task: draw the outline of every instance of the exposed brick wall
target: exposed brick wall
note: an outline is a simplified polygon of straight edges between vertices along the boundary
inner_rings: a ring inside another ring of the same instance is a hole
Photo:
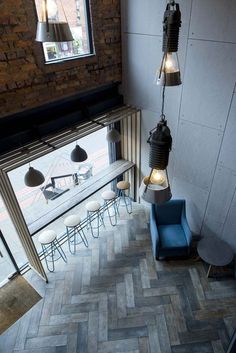
[[[37,19],[33,0],[8,0],[0,2],[0,113],[0,117],[16,112],[44,104],[51,101],[112,82],[121,80],[121,41],[120,18],[120,0],[91,0],[91,6],[94,40],[96,55],[91,57],[67,61],[67,62],[56,64],[45,65],[41,44],[35,41],[36,25]]]

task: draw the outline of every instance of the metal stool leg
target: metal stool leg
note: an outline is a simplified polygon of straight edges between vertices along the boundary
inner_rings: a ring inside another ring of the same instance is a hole
[[[55,247],[58,251],[58,252],[65,263],[67,263],[67,258],[62,248],[57,239],[55,239],[54,242]]]
[[[69,227],[66,227],[67,230],[68,244],[69,249],[70,253],[74,255],[76,253],[75,244],[74,247],[74,251],[72,251],[71,246],[71,240],[70,231]],[[73,228],[73,232],[74,244],[75,242],[75,233]]]
[[[126,195],[125,190],[119,190],[118,195],[117,208],[119,213],[119,207],[121,206],[121,199],[123,201],[123,205],[122,206],[125,206],[126,208],[127,213],[130,214],[132,213],[132,201],[130,197],[130,190],[128,190],[128,195]]]
[[[97,211],[87,211],[87,229],[89,229],[90,228],[92,236],[95,238],[98,238],[100,233],[100,229],[101,225],[103,225],[105,229],[104,219],[103,221],[103,216],[100,211],[100,210]],[[97,226],[93,226],[92,222],[96,222],[97,220]],[[97,235],[95,235],[95,230],[97,230]],[[90,219],[93,218],[92,220]]]
[[[125,190],[124,193],[124,199],[127,212],[127,213],[131,214],[132,212],[132,202],[130,196],[130,189],[128,192],[128,195],[125,194]],[[128,198],[128,203],[127,201]]]
[[[83,227],[82,229],[80,225],[79,225],[77,230],[79,235],[80,235],[80,237],[85,246],[87,247],[89,246],[87,238],[84,232]]]
[[[46,266],[49,272],[53,272],[55,271],[54,258],[54,254],[53,243],[50,244],[50,245],[52,256],[51,254],[52,259],[53,260],[49,262],[52,262],[52,269],[50,269],[48,260],[47,259],[48,256],[50,256],[48,252],[48,250],[46,246],[42,244],[41,246],[42,246],[43,253],[46,264]]]
[[[100,209],[98,212],[98,217],[100,218],[101,224],[101,226],[102,224],[104,228],[106,228],[105,225],[104,221],[103,212],[101,213]]]
[[[115,205],[115,201],[114,199],[110,207],[108,205],[109,201],[105,201],[105,208],[107,211],[109,218],[110,223],[113,227],[114,226],[117,224],[117,213]],[[114,215],[111,214],[110,208],[111,207],[113,207],[114,213]],[[113,223],[113,218],[115,219]]]

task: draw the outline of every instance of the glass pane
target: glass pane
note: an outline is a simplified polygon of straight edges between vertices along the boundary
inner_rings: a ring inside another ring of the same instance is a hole
[[[15,268],[11,260],[3,243],[1,237],[0,240],[0,288],[11,275],[12,274],[16,272]]]
[[[71,161],[70,156],[71,152],[75,147],[75,143],[70,144],[48,154],[32,162],[31,165],[42,172],[45,176],[45,180],[44,184],[34,188],[25,186],[24,181],[24,176],[28,169],[28,164],[9,172],[9,177],[24,216],[27,224],[30,225],[44,216],[46,216],[55,209],[61,207],[65,201],[70,199],[74,194],[79,192],[85,185],[88,180],[109,165],[108,146],[106,139],[106,135],[107,129],[105,128],[78,140],[78,145],[85,149],[88,155],[88,159],[82,163],[75,163]]]
[[[44,56],[46,61],[49,62],[71,58],[85,55],[91,53],[89,38],[86,8],[86,0],[49,0],[48,3],[49,11],[49,15],[53,16],[52,21],[63,21],[67,20],[69,24],[74,40],[73,42],[49,42],[43,43]],[[39,20],[41,20],[42,16],[42,0],[35,0],[36,7]]]
[[[20,267],[26,263],[27,259],[26,255],[19,238],[14,226],[11,220],[8,212],[3,201],[1,195],[0,197],[0,228],[4,237],[17,264],[19,268]],[[0,272],[4,270],[3,269],[0,264]],[[2,260],[0,257],[0,261]]]

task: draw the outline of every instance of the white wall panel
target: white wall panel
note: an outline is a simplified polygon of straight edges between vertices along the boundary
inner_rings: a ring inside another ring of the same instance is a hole
[[[217,129],[224,130],[225,125],[236,78],[236,45],[232,44],[190,40],[188,44],[188,49],[182,101],[181,116],[184,119]]]
[[[236,170],[236,94],[234,94],[234,95],[228,121],[225,132],[222,146],[219,160],[220,164],[229,168]]]
[[[124,44],[125,50],[123,68],[123,88],[125,95],[125,99],[126,103],[137,106],[137,107],[144,108],[147,106],[148,96],[148,88],[147,88],[150,84],[147,78],[149,70],[149,64],[147,58],[147,54],[149,50],[150,44],[150,37],[138,35],[133,35],[126,34],[124,37]]]
[[[175,176],[201,188],[209,191],[212,181],[222,138],[222,133],[216,130],[205,127],[185,121],[181,120],[179,126],[176,150],[175,172]]]
[[[173,198],[182,199],[186,199],[186,209],[187,217],[191,230],[196,234],[200,234],[203,219],[207,201],[208,197],[208,192],[199,188],[192,184],[186,182],[178,178],[174,177],[171,187]]]
[[[203,224],[201,232],[201,236],[216,236],[220,238],[222,238],[223,223],[218,222],[216,218],[213,216],[207,215],[209,216],[206,216],[203,222]]]
[[[191,21],[190,30],[190,36],[193,38],[209,40],[221,41],[230,42],[236,42],[236,0],[193,0]]]
[[[131,33],[139,33],[153,35],[162,35],[163,17],[166,6],[166,0],[150,0],[146,1],[142,0],[122,0],[122,12],[124,20],[124,31]],[[179,0],[180,8],[182,15],[182,25],[180,35],[186,35],[188,34],[190,15],[191,4],[191,0]]]
[[[233,201],[231,205],[231,207],[229,211],[228,216],[225,223],[222,235],[222,238],[230,244],[233,248],[236,253],[236,192],[234,195]]]
[[[232,194],[236,187],[236,172],[229,169],[218,166],[215,174],[211,191],[206,214],[208,216],[213,216],[219,223],[224,223],[232,200]]]

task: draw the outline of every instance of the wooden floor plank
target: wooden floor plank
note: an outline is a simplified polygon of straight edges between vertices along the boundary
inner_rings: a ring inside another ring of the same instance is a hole
[[[142,205],[134,205],[134,213],[128,216],[124,208],[120,208],[121,216],[117,227],[112,227],[106,217],[106,229],[102,229],[99,239],[94,239],[88,233],[89,249],[79,248],[75,256],[68,252],[66,243],[64,247],[68,260],[67,264],[60,262],[56,263],[56,272],[48,274],[50,282],[46,284],[33,273],[31,277],[32,282],[43,298],[26,316],[21,319],[0,337],[0,352],[15,353],[168,353],[221,353],[225,352],[236,323],[236,281],[229,279],[217,281],[207,278],[203,263],[190,259],[166,260],[159,261],[153,260],[149,232],[146,222],[146,212]]]

